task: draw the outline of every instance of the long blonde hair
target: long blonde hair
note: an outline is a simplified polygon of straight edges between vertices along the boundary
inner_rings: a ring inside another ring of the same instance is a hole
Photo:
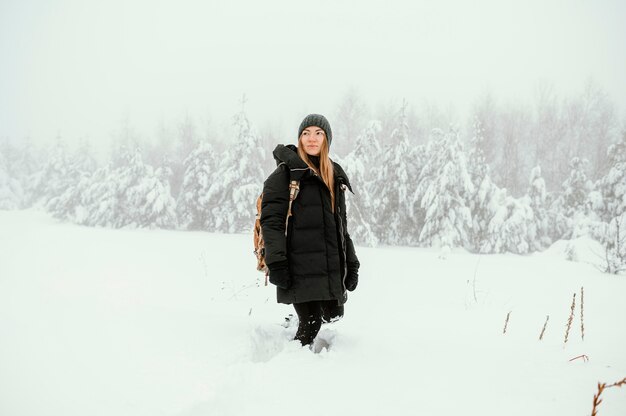
[[[335,211],[335,201],[334,178],[334,169],[333,164],[329,157],[329,147],[325,132],[324,135],[324,139],[322,143],[320,154],[320,166],[318,170],[311,161],[307,153],[305,152],[304,147],[301,142],[301,135],[298,140],[297,153],[304,162],[320,176],[330,192],[331,198],[331,207],[333,214]]]

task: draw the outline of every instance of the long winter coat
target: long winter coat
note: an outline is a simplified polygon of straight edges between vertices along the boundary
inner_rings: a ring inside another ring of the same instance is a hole
[[[356,279],[359,263],[347,227],[344,192],[346,188],[352,191],[347,176],[341,166],[334,162],[335,202],[335,213],[332,212],[330,192],[321,178],[298,156],[296,147],[292,145],[286,146],[278,145],[273,153],[278,166],[264,183],[260,223],[265,242],[265,259],[271,274],[275,269],[288,268],[291,283],[287,289],[277,288],[277,302],[290,304],[318,300],[337,300],[340,305],[347,301],[346,278]],[[300,180],[300,190],[292,205],[292,214],[289,218],[287,236],[285,230],[289,198],[289,180]]]

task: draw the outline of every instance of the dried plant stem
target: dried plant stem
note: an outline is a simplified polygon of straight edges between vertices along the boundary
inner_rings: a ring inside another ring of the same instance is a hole
[[[476,287],[476,280],[478,268],[481,258],[480,256],[479,256],[475,269],[474,273],[472,286],[473,288],[473,293],[474,301],[477,302]]]
[[[512,311],[509,311],[506,317],[505,323],[503,331],[503,334],[506,334],[508,324],[510,316],[510,315]]]
[[[606,386],[606,383],[598,383],[598,390],[596,394],[594,395],[593,399],[592,416],[597,416],[597,409],[599,405],[602,401],[602,399],[600,399],[600,395],[601,395]]]
[[[614,387],[621,387],[625,385],[626,385],[626,376],[625,378],[608,386],[607,387],[607,388]]]
[[[594,396],[593,401],[592,416],[597,416],[598,407],[602,400],[600,397],[603,391],[608,388],[615,387],[621,387],[626,384],[626,377],[619,381],[609,385],[605,383],[598,383],[598,392]]]
[[[581,328],[581,337],[584,342],[584,287],[581,287],[580,307]]]
[[[573,320],[574,316],[575,305],[575,301],[576,293],[574,293],[571,308],[570,313],[567,324],[564,342],[565,345],[568,341],[569,334]]]
[[[549,318],[549,315],[547,315],[546,320],[543,327],[539,337],[540,342],[542,340],[546,329]]]

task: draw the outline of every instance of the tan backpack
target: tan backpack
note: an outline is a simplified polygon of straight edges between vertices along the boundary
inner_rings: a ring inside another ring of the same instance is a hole
[[[253,233],[254,253],[257,258],[257,270],[265,273],[265,285],[268,286],[268,280],[269,270],[265,262],[265,246],[260,221],[263,193],[257,199],[256,205],[257,211],[254,226]],[[285,237],[287,234],[288,218],[292,215],[291,210],[292,204],[299,192],[299,181],[291,180],[289,186],[289,204],[285,227]]]

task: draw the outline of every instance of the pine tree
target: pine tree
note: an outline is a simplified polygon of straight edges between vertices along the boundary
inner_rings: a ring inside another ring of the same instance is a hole
[[[115,171],[110,164],[97,170],[91,177],[82,196],[82,201],[85,211],[81,217],[75,219],[81,224],[91,226],[116,227],[119,207],[117,193],[117,187]]]
[[[551,244],[551,240],[549,236],[549,231],[550,227],[546,204],[546,198],[547,196],[545,182],[541,174],[541,168],[537,166],[531,170],[530,181],[530,185],[527,192],[528,197],[533,214],[535,223],[535,240],[531,242],[531,250],[535,250],[539,251],[547,247]]]
[[[14,178],[10,176],[3,153],[0,153],[0,210],[12,210],[20,208],[23,197],[23,192],[20,183]]]
[[[604,272],[614,274],[618,274],[626,270],[626,213],[622,213],[622,214],[613,218],[607,226],[606,234],[604,243],[605,247],[605,267]]]
[[[169,183],[161,171],[161,178],[155,174],[152,167],[143,163],[140,150],[136,150],[134,154],[127,157],[128,163],[116,171],[117,195],[118,216],[114,223],[116,227],[148,227],[171,228],[176,227],[175,202],[170,193]]]
[[[571,218],[577,212],[586,212],[588,204],[588,195],[592,188],[592,182],[587,178],[586,169],[588,163],[587,159],[582,159],[575,157],[570,160],[570,176],[562,183],[563,193],[562,191],[564,214]]]
[[[178,134],[175,140],[175,147],[172,159],[172,167],[173,175],[171,179],[172,189],[173,195],[178,197],[184,181],[185,169],[184,162],[194,149],[196,149],[199,143],[199,139],[196,130],[196,126],[192,119],[187,115],[183,121],[178,126]]]
[[[78,187],[82,192],[81,200],[83,208],[75,217],[75,221],[86,225],[118,228],[125,227],[173,228],[177,226],[175,202],[171,195],[169,184],[169,178],[172,172],[166,167],[161,167],[155,171],[151,166],[143,163],[141,153],[138,149],[131,153],[123,149],[117,152],[116,163],[118,167],[114,168],[112,164],[97,170],[88,181],[81,182]]]
[[[178,198],[177,206],[177,210],[181,226],[186,229],[193,230],[205,230],[210,227],[212,218],[211,207],[207,198],[209,194],[209,190],[214,181],[216,157],[212,147],[208,142],[202,142],[187,158],[184,163],[185,169],[185,173],[181,191]]]
[[[23,195],[20,206],[26,208],[32,200],[34,180],[35,175],[44,163],[44,159],[41,154],[34,146],[30,138],[27,137],[20,142],[13,157],[10,158],[13,160],[7,160],[7,164],[9,168],[10,175],[18,181],[23,191]]]
[[[610,164],[609,172],[599,181],[598,186],[602,196],[603,201],[603,205],[600,211],[601,218],[606,222],[611,223],[612,219],[618,217],[626,211],[626,132],[624,132],[620,140],[616,143],[610,146],[607,153]]]
[[[471,245],[472,250],[476,251],[480,251],[483,243],[488,237],[488,225],[499,207],[496,198],[498,191],[497,186],[491,181],[490,170],[488,165],[487,165],[483,149],[484,143],[484,138],[482,128],[480,122],[477,118],[474,123],[474,133],[470,141],[470,148],[468,154],[468,171],[474,188],[474,192],[469,201],[469,206],[472,218]]]
[[[253,223],[255,212],[254,203],[261,192],[264,175],[263,166],[265,166],[265,152],[261,145],[261,140],[252,128],[244,110],[245,98],[243,98],[241,111],[234,118],[234,124],[238,134],[234,145],[229,149],[219,165],[218,171],[207,195],[207,200],[212,212],[213,230],[230,233],[248,231]]]
[[[373,202],[374,221],[376,236],[381,242],[392,245],[408,245],[416,243],[417,239],[413,215],[408,197],[411,195],[414,181],[416,168],[412,156],[413,152],[409,140],[409,134],[406,113],[406,101],[401,108],[397,118],[397,124],[391,134],[391,138],[383,153],[382,164],[371,193],[376,197]]]
[[[27,136],[17,146],[12,144],[8,138],[0,139],[0,156],[2,168],[0,168],[4,173],[0,173],[3,182],[0,198],[5,202],[0,202],[0,206],[4,206],[8,209],[17,209],[27,207],[29,191],[33,184],[32,176],[41,165],[36,159],[36,153],[33,148],[31,140]]]
[[[359,245],[374,246],[379,242],[373,230],[374,219],[373,210],[372,191],[374,187],[374,177],[372,167],[381,156],[381,149],[378,138],[381,128],[380,121],[370,121],[369,125],[357,138],[355,148],[345,159],[341,160],[341,164],[345,169],[355,193],[346,199],[347,209],[351,222],[349,229],[352,240]]]
[[[470,176],[467,170],[467,164],[457,132],[452,131],[448,135],[438,131],[429,143],[427,153],[429,158],[422,171],[417,188],[417,196],[420,200],[420,205],[425,211],[424,226],[421,231],[419,239],[422,244],[434,246],[463,247],[469,247],[469,233],[472,227],[471,213],[468,207],[470,199],[474,191]]]
[[[65,144],[58,136],[55,143],[42,169],[33,176],[33,184],[29,194],[30,199],[26,205],[40,204],[45,207],[49,200],[60,195],[74,183],[75,179],[68,174],[68,167],[69,163]]]
[[[570,160],[570,173],[567,179],[563,182],[561,192],[551,205],[550,210],[551,223],[553,224],[551,231],[552,240],[575,238],[587,233],[591,221],[598,221],[591,209],[590,194],[593,190],[593,184],[588,178],[586,172],[588,164],[587,159],[582,159],[575,157]]]
[[[505,189],[501,189],[496,192],[494,202],[498,208],[488,224],[488,236],[482,243],[480,251],[483,253],[500,253],[509,252],[517,254],[524,254],[529,253],[532,249],[532,242],[535,242],[536,234],[533,211],[530,205],[530,200],[528,196],[518,199],[508,196]]]
[[[178,225],[178,219],[176,213],[176,203],[171,193],[170,181],[173,175],[171,168],[165,165],[158,168],[154,171],[154,175],[148,178],[144,183],[145,189],[148,191],[146,195],[146,202],[144,206],[144,213],[142,226],[151,228],[155,227],[169,229],[175,229]]]
[[[67,186],[61,193],[50,198],[46,204],[46,210],[57,218],[69,220],[73,222],[82,223],[86,214],[82,196],[89,186],[91,180],[91,176],[98,166],[92,154],[90,145],[86,142],[82,142],[80,146],[71,158],[67,159],[67,165],[65,169],[65,174],[67,177]]]

